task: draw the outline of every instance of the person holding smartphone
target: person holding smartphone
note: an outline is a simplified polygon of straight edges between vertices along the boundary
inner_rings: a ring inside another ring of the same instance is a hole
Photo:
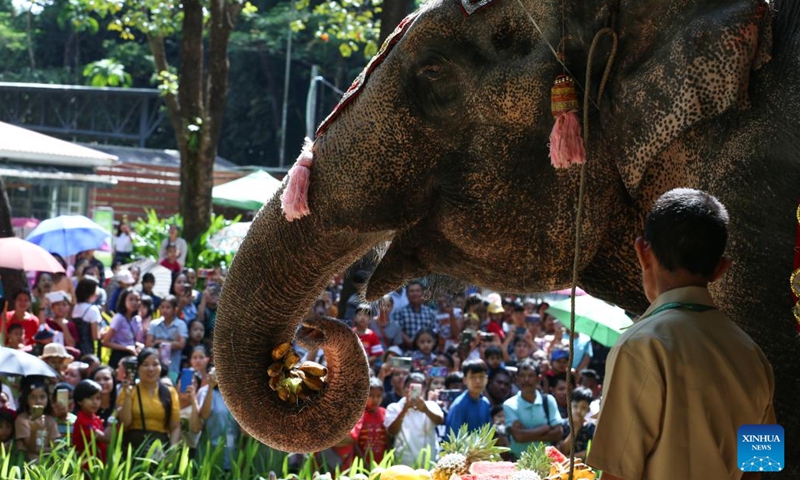
[[[27,461],[36,461],[40,453],[49,453],[53,445],[60,437],[56,421],[52,414],[52,405],[46,384],[40,380],[29,381],[27,379],[23,381],[20,399],[20,412],[15,421],[14,429],[18,450],[25,452]]]
[[[413,465],[423,448],[430,445],[432,453],[438,450],[437,426],[444,422],[444,413],[435,401],[426,401],[426,380],[423,374],[415,372],[408,375],[405,382],[406,394],[400,401],[388,405],[384,419],[384,423],[390,435],[395,436],[395,450],[398,463],[406,465]],[[429,465],[420,465],[419,468],[429,468]]]

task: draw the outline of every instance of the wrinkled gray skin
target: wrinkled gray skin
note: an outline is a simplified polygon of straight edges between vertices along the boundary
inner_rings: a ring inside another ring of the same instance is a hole
[[[322,322],[302,329],[299,341],[315,336],[328,354],[332,372],[340,372],[319,399],[301,408],[280,403],[267,386],[266,369],[271,348],[292,338],[297,324],[328,279],[382,242],[392,241],[365,290],[371,300],[411,278],[437,272],[497,290],[523,293],[562,288],[570,285],[579,167],[555,171],[546,155],[551,124],[550,85],[561,69],[516,0],[501,0],[473,16],[463,16],[456,0],[430,1],[410,29],[371,76],[362,92],[315,142],[309,202],[313,214],[291,224],[283,218],[277,197],[261,210],[233,264],[223,292],[215,333],[215,350],[221,389],[234,415],[251,434],[271,446],[290,451],[315,451],[337,442],[361,414],[367,393],[367,364],[357,339]],[[567,67],[583,85],[589,46],[596,31],[609,24],[619,33],[619,51],[604,95],[591,110],[589,157],[580,261],[580,285],[593,294],[636,312],[647,308],[632,244],[654,199],[667,190],[678,186],[703,189],[719,197],[731,213],[729,253],[734,267],[712,289],[718,304],[759,342],[775,368],[777,417],[788,433],[786,459],[799,458],[797,346],[788,280],[795,241],[799,176],[800,40],[797,2],[780,2],[772,22],[760,22],[756,1],[712,2],[695,1],[611,3],[567,0]],[[523,1],[553,46],[561,39],[561,1]],[[594,55],[591,92],[595,95],[611,44],[604,39]],[[791,462],[781,478],[795,478],[797,466]]]

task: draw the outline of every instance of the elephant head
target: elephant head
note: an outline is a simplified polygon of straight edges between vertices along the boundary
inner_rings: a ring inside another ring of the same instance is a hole
[[[285,221],[277,196],[260,211],[238,253],[224,287],[215,332],[215,353],[221,389],[233,414],[252,435],[272,447],[295,452],[320,450],[340,441],[362,413],[368,390],[367,362],[358,339],[334,320],[301,321],[316,295],[334,275],[377,246],[383,246],[376,269],[365,288],[366,299],[375,299],[411,278],[438,273],[502,291],[531,292],[563,288],[571,281],[579,168],[555,170],[548,159],[548,137],[554,121],[549,110],[552,81],[566,69],[590,95],[587,189],[579,257],[582,285],[634,310],[645,306],[631,244],[653,199],[674,186],[710,186],[714,181],[698,158],[714,130],[701,128],[711,120],[748,107],[748,83],[753,71],[769,58],[769,14],[761,0],[679,0],[674,2],[543,0],[432,0],[411,18],[333,118],[310,147],[313,161],[308,198],[311,214],[293,222]],[[268,386],[267,369],[273,347],[296,337],[299,343],[322,346],[331,372],[325,389],[309,402],[285,403]],[[596,95],[613,44],[604,38],[588,56],[595,34],[607,26],[620,38],[615,61],[602,98]],[[560,44],[565,48],[563,67],[553,53]],[[595,74],[585,79],[588,64]]]

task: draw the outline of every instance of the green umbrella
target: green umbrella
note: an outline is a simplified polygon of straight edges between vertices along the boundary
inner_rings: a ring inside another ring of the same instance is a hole
[[[576,312],[575,319],[575,331],[586,334],[595,341],[603,345],[610,347],[614,345],[624,329],[632,325],[632,320],[625,314],[624,310],[589,295],[576,296],[575,307]],[[571,299],[566,299],[552,304],[546,311],[561,321],[565,326],[570,327]]]

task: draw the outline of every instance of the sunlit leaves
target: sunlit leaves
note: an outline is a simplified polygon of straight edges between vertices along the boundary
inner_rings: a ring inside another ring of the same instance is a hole
[[[364,58],[370,58],[377,52],[380,29],[379,20],[381,9],[382,0],[333,0],[316,5],[312,8],[309,0],[298,0],[295,5],[299,11],[308,12],[317,20],[319,25],[315,34],[322,42],[336,41],[341,55],[348,58],[355,52],[363,51]],[[292,26],[296,31],[305,28],[307,24],[312,23],[309,17],[295,21]]]
[[[128,87],[132,85],[132,79],[131,75],[125,72],[125,66],[113,59],[104,59],[87,64],[83,71],[83,76],[87,78],[89,85],[97,87]]]

